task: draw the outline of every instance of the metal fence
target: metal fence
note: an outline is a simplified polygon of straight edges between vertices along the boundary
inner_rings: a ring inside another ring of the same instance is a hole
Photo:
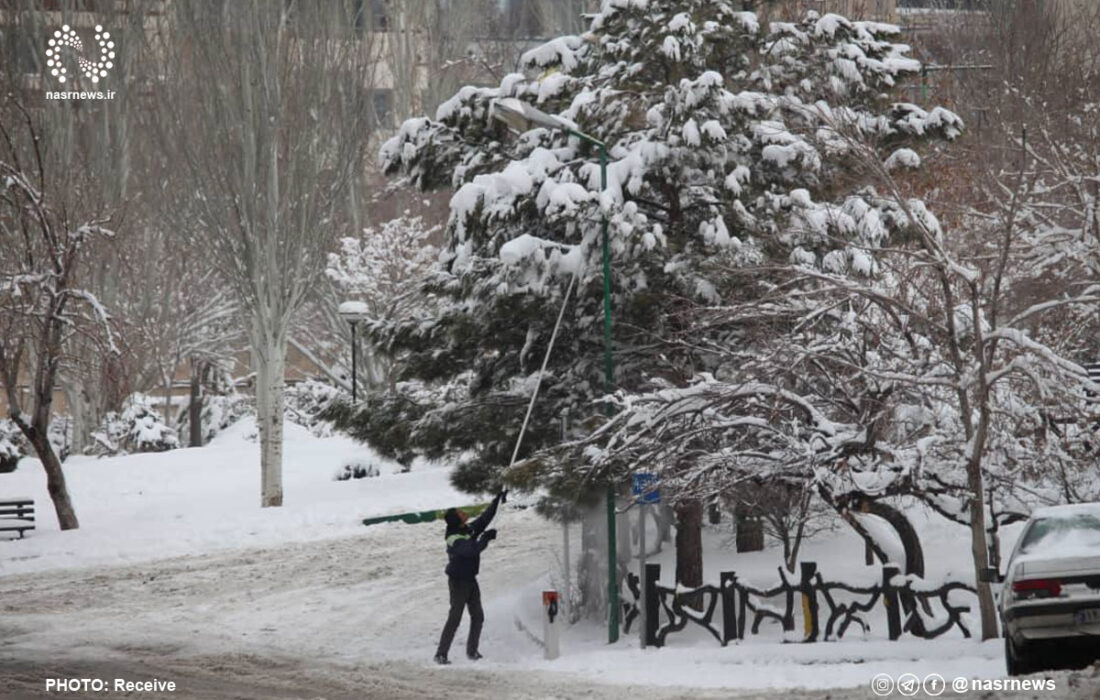
[[[670,635],[683,631],[689,624],[702,627],[722,645],[760,633],[762,623],[770,620],[779,624],[785,633],[795,633],[797,611],[801,611],[803,643],[841,639],[854,624],[865,634],[871,632],[869,617],[878,609],[885,612],[887,634],[891,641],[906,635],[927,639],[937,637],[957,627],[967,639],[971,636],[964,616],[971,608],[951,602],[951,592],[964,591],[977,595],[974,588],[962,582],[949,582],[935,588],[925,588],[900,574],[898,566],[884,565],[880,582],[870,586],[856,586],[825,580],[814,562],[802,562],[798,582],[792,582],[784,568],[779,567],[780,583],[772,588],[760,589],[740,581],[735,572],[721,572],[719,586],[707,585],[695,588],[670,587],[659,584],[660,564],[646,564],[644,583],[633,573],[627,575],[623,622],[627,634],[645,605],[647,645],[663,646]]]

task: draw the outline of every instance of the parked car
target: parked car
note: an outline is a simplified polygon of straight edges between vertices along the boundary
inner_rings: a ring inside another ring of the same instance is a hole
[[[998,605],[1004,631],[1006,663],[1009,675],[1019,675],[1054,667],[1084,665],[1100,657],[1100,502],[1037,509],[1026,524],[1008,562],[1004,577],[992,570],[985,572],[983,579],[1002,582]]]

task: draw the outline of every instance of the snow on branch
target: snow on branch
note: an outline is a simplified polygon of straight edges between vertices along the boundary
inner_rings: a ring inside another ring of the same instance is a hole
[[[111,328],[111,316],[95,295],[86,289],[67,289],[64,293],[68,296],[84,302],[92,311],[95,318],[104,332],[109,350],[114,354],[122,354],[115,342],[114,334]]]

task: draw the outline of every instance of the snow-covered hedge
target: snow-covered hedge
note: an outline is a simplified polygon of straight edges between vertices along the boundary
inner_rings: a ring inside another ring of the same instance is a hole
[[[14,422],[9,419],[2,419],[0,423],[0,473],[4,473],[14,471],[18,462],[23,456],[34,456],[34,450]],[[64,462],[71,452],[72,432],[71,417],[63,414],[54,417],[50,423],[48,430],[48,437],[59,460]]]
[[[306,428],[316,437],[329,437],[334,429],[332,422],[321,418],[321,414],[342,391],[329,384],[313,380],[307,380],[288,387],[284,394],[286,420],[293,422]]]
[[[98,429],[92,435],[94,441],[91,451],[101,456],[139,452],[159,452],[177,448],[181,446],[176,431],[167,425],[149,397],[140,393],[135,393],[126,399],[120,412],[109,412]]]
[[[21,457],[25,455],[25,439],[17,426],[9,419],[0,420],[0,474],[14,471]]]
[[[255,414],[255,405],[252,397],[234,392],[226,395],[204,395],[200,418],[203,445],[207,443],[219,433],[242,418]],[[179,424],[179,434],[187,437],[190,433],[190,412],[186,406],[181,413]]]
[[[380,475],[380,467],[368,460],[350,459],[345,461],[343,467],[339,470],[335,476],[335,480],[340,481],[344,481],[363,478],[376,477]]]

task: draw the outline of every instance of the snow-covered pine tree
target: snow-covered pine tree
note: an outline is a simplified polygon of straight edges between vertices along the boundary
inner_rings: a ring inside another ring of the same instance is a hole
[[[962,123],[949,111],[896,103],[888,95],[900,78],[920,70],[890,26],[810,13],[800,22],[761,26],[756,16],[722,0],[607,0],[584,36],[559,37],[524,55],[525,74],[508,75],[497,88],[466,87],[437,110],[436,118],[408,120],[381,151],[387,173],[404,172],[418,187],[454,187],[446,247],[433,288],[446,301],[442,314],[375,327],[375,333],[415,353],[409,374],[425,382],[450,383],[463,400],[432,402],[406,396],[393,397],[386,420],[361,419],[359,433],[377,445],[462,456],[455,483],[469,490],[486,489],[507,463],[568,278],[579,275],[578,293],[569,305],[521,458],[558,442],[557,417],[570,406],[578,439],[605,422],[601,407],[601,274],[598,239],[600,217],[610,218],[616,387],[625,394],[660,387],[683,387],[708,372],[730,371],[729,355],[716,350],[740,346],[743,359],[753,357],[755,339],[785,330],[761,301],[770,292],[768,264],[785,265],[792,259],[826,261],[853,274],[870,274],[875,262],[867,252],[888,235],[877,196],[861,190],[849,131],[874,144],[884,158],[911,142],[956,136]],[[594,483],[621,483],[627,465],[593,458],[588,469],[542,452],[506,478],[514,483],[541,484],[554,495],[550,507],[575,499]],[[564,132],[539,128],[514,136],[490,117],[491,102],[501,97],[518,97],[609,144],[608,187],[602,195],[594,150]],[[709,326],[700,311],[718,303],[742,305],[736,322]],[[671,464],[646,467],[683,467],[706,456],[696,445]],[[777,394],[774,388],[749,394],[766,406]],[[679,499],[698,510],[687,488]]]
[[[525,54],[526,74],[509,75],[495,88],[466,87],[439,108],[435,119],[409,119],[381,151],[387,173],[406,173],[418,187],[455,187],[442,267],[431,284],[449,303],[437,317],[397,320],[374,330],[419,355],[409,374],[427,381],[457,381],[469,370],[470,405],[427,407],[427,420],[449,422],[456,448],[477,448],[457,477],[468,488],[484,487],[508,457],[529,387],[570,275],[580,274],[580,292],[567,315],[534,424],[550,425],[564,405],[574,405],[582,432],[601,411],[591,401],[602,394],[600,364],[601,274],[595,240],[603,214],[611,220],[617,386],[628,390],[664,376],[676,383],[692,377],[705,350],[666,340],[680,331],[684,299],[718,300],[730,267],[771,259],[786,260],[792,249],[827,246],[823,230],[793,233],[789,220],[816,220],[826,227],[837,214],[874,235],[875,204],[858,198],[846,203],[838,193],[853,190],[843,143],[831,126],[841,120],[892,144],[919,137],[954,136],[962,125],[951,112],[892,104],[884,93],[920,65],[889,39],[897,28],[811,14],[801,23],[760,27],[755,16],[722,1],[641,2],[607,1],[586,35],[561,37]],[[557,115],[611,145],[608,192],[599,196],[599,172],[592,149],[566,133],[539,128],[514,137],[488,114],[497,97],[516,97]],[[531,435],[526,454],[558,434],[549,428]],[[839,200],[853,213],[816,200]]]

